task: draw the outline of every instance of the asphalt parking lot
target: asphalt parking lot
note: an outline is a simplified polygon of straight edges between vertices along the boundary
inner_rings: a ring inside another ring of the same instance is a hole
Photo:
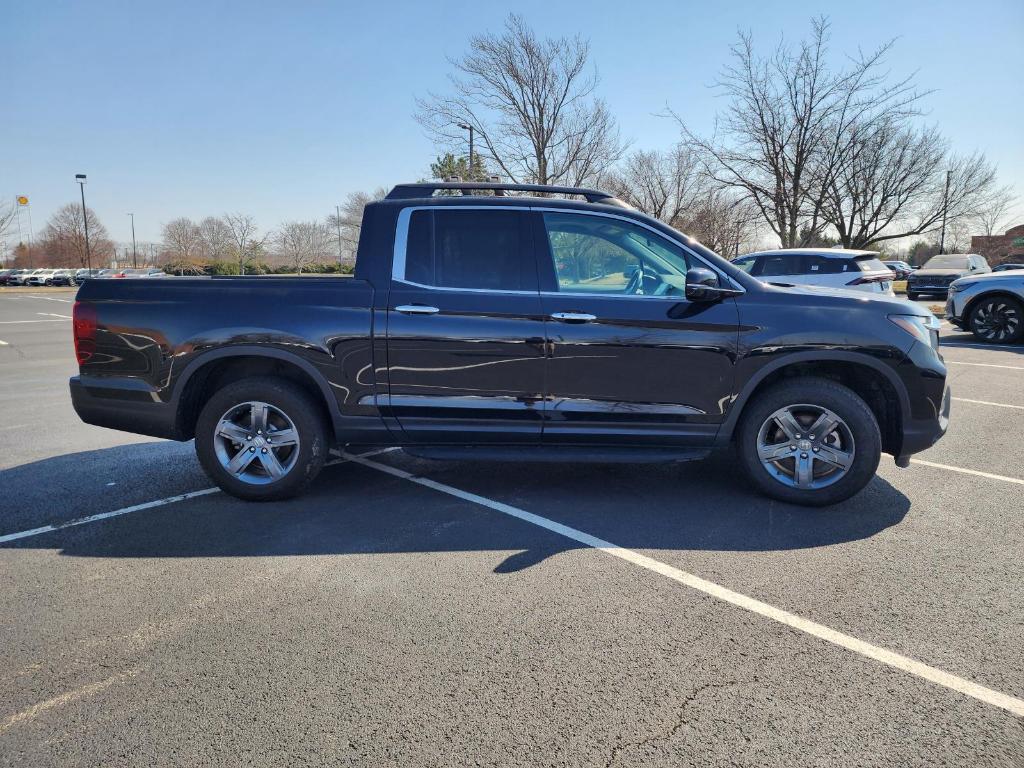
[[[832,509],[811,510],[768,501],[741,484],[728,455],[681,465],[562,465],[429,462],[396,451],[336,462],[299,500],[251,506],[212,490],[188,445],[84,426],[73,414],[65,382],[76,371],[70,338],[71,291],[0,294],[0,585],[0,765],[275,764],[388,765],[815,765],[1024,765],[1024,456],[1024,347],[984,347],[951,327],[942,332],[955,400],[951,428],[945,439],[902,471],[887,456],[866,492]]]

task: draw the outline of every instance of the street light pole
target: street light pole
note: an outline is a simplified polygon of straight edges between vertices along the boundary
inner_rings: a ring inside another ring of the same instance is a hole
[[[133,268],[137,268],[137,252],[135,232],[134,225],[134,213],[127,213],[131,218],[132,244],[132,248]]]
[[[340,265],[343,259],[341,229],[341,221],[340,206],[336,204],[336,223],[338,247],[338,261]]]
[[[947,170],[944,194],[943,213],[940,240],[940,246],[939,253],[940,255],[944,253],[944,241],[947,221],[948,201],[949,188],[951,179],[952,170]]]
[[[86,208],[84,194],[84,186],[87,178],[85,174],[76,174],[75,179],[80,186],[82,206],[84,231],[87,261],[87,268],[91,274],[91,253],[90,248],[88,226]]]
[[[468,171],[470,181],[474,180],[475,173],[474,166],[474,128],[471,124],[461,123],[457,126],[469,132],[469,164]]]

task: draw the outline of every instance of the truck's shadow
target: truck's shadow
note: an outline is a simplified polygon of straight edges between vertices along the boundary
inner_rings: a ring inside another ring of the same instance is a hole
[[[507,555],[494,569],[498,574],[519,571],[559,552],[583,547],[573,540],[491,509],[349,462],[327,468],[305,496],[284,503],[248,504],[218,493],[0,544],[0,548],[56,549],[70,556],[121,558],[176,557],[249,557],[477,551],[500,551]],[[649,550],[766,551],[820,547],[867,538],[901,521],[911,505],[907,497],[879,476],[856,498],[828,509],[808,509],[769,501],[747,489],[729,455],[683,465],[621,465],[446,463],[422,462],[398,453],[375,459],[510,504],[624,547]],[[89,468],[112,464],[126,468],[144,484],[149,473],[166,472],[169,456],[192,481],[191,489],[206,487],[185,447],[167,442],[107,449],[40,461],[0,473],[0,485],[16,499],[20,487],[42,483],[52,472],[77,467],[85,479]],[[0,515],[0,531],[7,532],[62,522],[114,508],[76,507],[74,498],[61,498],[37,517],[14,524]],[[153,499],[144,486],[120,506]],[[81,499],[88,498],[88,483],[83,478]]]

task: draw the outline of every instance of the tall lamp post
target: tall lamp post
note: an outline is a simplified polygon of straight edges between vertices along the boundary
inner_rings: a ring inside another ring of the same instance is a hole
[[[952,170],[947,170],[944,194],[943,213],[940,240],[940,247],[939,254],[944,254],[944,241],[947,221],[948,201],[949,188],[951,179]]]
[[[134,225],[134,213],[130,213],[126,214],[131,218],[132,244],[132,248],[133,268],[137,268],[137,253],[135,232]]]
[[[91,255],[89,239],[87,216],[84,194],[84,185],[86,182],[86,174],[75,174],[76,181],[80,186],[82,204],[83,220],[87,261],[87,268],[91,274]]]
[[[463,123],[459,123],[458,127],[469,132],[469,165],[468,172],[470,177],[470,181],[474,180],[475,173],[474,166],[474,128],[471,124]]]
[[[338,248],[338,261],[340,265],[343,260],[341,229],[341,220],[340,205],[336,205],[336,224]]]

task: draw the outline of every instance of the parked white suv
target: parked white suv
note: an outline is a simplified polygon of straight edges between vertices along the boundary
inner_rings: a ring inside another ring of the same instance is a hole
[[[40,269],[29,276],[24,283],[27,285],[33,285],[42,286],[52,282],[53,277],[57,271],[56,269]]]
[[[878,252],[870,251],[826,248],[822,249],[782,249],[752,253],[733,259],[732,263],[765,282],[851,289],[892,295],[893,272],[878,257]]]
[[[967,276],[957,279],[949,285],[946,312],[947,321],[962,329],[968,330],[979,340],[990,343],[1012,343],[1024,339],[1024,269]]]

